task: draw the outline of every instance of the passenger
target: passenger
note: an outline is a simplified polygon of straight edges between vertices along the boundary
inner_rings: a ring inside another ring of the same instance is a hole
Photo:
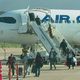
[[[75,54],[71,49],[70,52],[72,55],[71,64],[72,66],[72,68],[73,70],[77,62],[77,60],[75,56]]]
[[[39,17],[37,16],[35,19],[35,20],[37,24],[37,25],[41,25],[41,21]]]
[[[75,63],[74,59],[75,55],[74,57],[72,50],[67,49],[67,53],[68,51],[67,56],[67,63],[68,69],[70,69],[72,65],[72,69],[74,69]]]
[[[48,29],[49,35],[52,39],[54,37],[52,33],[51,25],[50,23]]]
[[[27,52],[27,50],[25,46],[22,50],[22,54],[25,56]]]
[[[62,52],[65,56],[66,54],[67,44],[65,40],[64,38],[60,44],[60,48],[62,49]]]
[[[23,58],[22,61],[24,64],[24,79],[27,73],[28,76],[29,74],[30,76],[30,64],[29,59],[30,57],[28,51]]]
[[[35,77],[39,77],[40,75],[40,69],[43,65],[43,61],[41,56],[39,52],[38,51],[35,59],[35,68],[36,66],[35,70],[36,68],[35,73]]]
[[[34,51],[30,51],[30,56],[29,54],[30,58],[30,66],[33,64],[36,57],[36,55]]]
[[[9,65],[9,70],[11,67],[12,71],[12,76],[14,76],[15,64],[16,60],[14,56],[13,55],[12,53],[8,58],[8,60],[7,64]]]
[[[52,70],[52,65],[54,65],[54,69],[56,69],[56,66],[55,66],[57,62],[57,54],[52,47],[49,55],[50,65],[50,70]]]
[[[22,50],[22,54],[20,56],[21,59],[25,58],[23,57],[26,56],[27,50],[25,46]]]

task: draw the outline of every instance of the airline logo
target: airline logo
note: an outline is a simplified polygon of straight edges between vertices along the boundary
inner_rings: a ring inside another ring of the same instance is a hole
[[[42,22],[49,21],[53,22],[54,23],[80,23],[80,16],[78,16],[74,19],[76,20],[71,20],[70,16],[68,15],[55,15],[55,19],[53,19],[50,15],[46,15],[45,17],[44,15],[44,19],[43,17]]]

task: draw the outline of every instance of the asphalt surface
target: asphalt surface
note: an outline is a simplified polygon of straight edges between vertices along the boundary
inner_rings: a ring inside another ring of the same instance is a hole
[[[49,70],[49,65],[44,65],[42,69],[41,70],[41,75],[39,77],[35,77],[33,73],[29,74],[31,75],[26,75],[26,76],[24,79],[22,74],[22,76],[19,76],[18,80],[80,80],[80,67],[78,66],[79,67],[75,67],[75,69],[72,69],[68,70],[68,68],[64,65],[57,65],[57,69],[55,71],[53,67],[53,70]],[[8,66],[3,66],[2,68],[3,80],[9,80],[8,75]],[[14,78],[13,76],[11,80],[17,80],[16,77],[16,72]],[[23,67],[23,66],[22,65],[22,67]]]
[[[80,66],[77,66],[73,69],[68,70],[67,66],[63,65],[57,65],[57,69],[55,71],[53,67],[53,70],[49,70],[49,65],[44,65],[42,69],[41,70],[41,75],[38,77],[34,77],[34,75],[32,72],[30,75],[26,75],[26,76],[24,79],[22,74],[22,76],[19,76],[18,80],[80,80]],[[20,55],[21,53],[21,47],[20,49],[18,48],[6,48],[6,52],[2,49],[0,47],[0,58],[1,60],[5,58],[8,58],[8,57],[12,52],[15,56],[15,54]],[[2,65],[2,72],[3,80],[9,80],[8,73],[8,66],[4,65]],[[13,76],[11,80],[17,80],[16,77],[16,73],[15,71],[15,75],[14,78]],[[21,66],[20,64],[19,67]],[[6,57],[5,56],[6,54]],[[22,67],[23,69],[23,66]]]

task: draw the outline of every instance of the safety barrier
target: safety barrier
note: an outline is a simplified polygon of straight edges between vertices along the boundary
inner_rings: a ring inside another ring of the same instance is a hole
[[[15,71],[14,72],[15,72],[14,76],[12,75],[12,69],[11,69],[11,66],[9,65],[8,66],[6,64],[3,64],[3,61],[0,61],[0,80],[5,80],[5,78],[9,80],[14,80],[15,79],[16,80],[22,79],[25,78],[26,74],[25,73],[26,73],[26,68],[25,68],[25,64],[20,64],[19,62],[18,64],[15,64]],[[2,79],[3,76],[3,79]],[[2,72],[3,72],[3,73]],[[2,75],[3,74],[3,75]]]
[[[9,80],[12,80],[12,73],[11,75],[12,70],[10,64],[9,66],[9,71],[8,76],[9,74]],[[16,75],[16,80],[20,80],[18,78],[18,64],[15,65]]]
[[[0,60],[0,80],[4,80],[2,78],[2,64]]]
[[[9,75],[9,80],[11,80],[11,66],[9,64],[9,70],[8,77]]]
[[[19,70],[18,72],[19,68],[18,70],[18,64],[16,64],[16,80],[18,80],[18,74]]]
[[[19,80],[19,79],[23,78],[23,72],[21,73],[19,72],[19,68],[22,68],[23,66],[22,64],[15,64],[15,69],[14,70],[16,70],[14,71],[14,75],[12,74],[12,68],[11,68],[11,65],[6,66],[6,65],[2,65],[1,61],[0,61],[0,80],[5,80],[5,79],[8,79],[8,80]],[[4,75],[2,76],[2,74]],[[2,66],[3,66],[3,67]],[[3,72],[3,73],[2,73]],[[3,78],[2,78],[3,77]]]

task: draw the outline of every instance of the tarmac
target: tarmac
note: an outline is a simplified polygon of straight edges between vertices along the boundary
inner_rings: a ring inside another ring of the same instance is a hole
[[[44,65],[42,69],[41,68],[41,73],[39,77],[35,77],[33,73],[29,74],[31,75],[26,75],[25,79],[24,77],[23,79],[23,75],[19,76],[18,75],[18,79],[16,79],[16,72],[14,78],[13,76],[11,80],[80,80],[80,67],[78,66],[75,67],[75,69],[72,69],[68,70],[67,66],[63,65],[57,65],[57,69],[55,71],[53,67],[53,70],[49,70],[49,65]],[[3,80],[9,80],[8,75],[8,66],[5,66],[5,64],[2,68]]]
[[[49,69],[49,65],[44,65],[42,69],[41,67],[41,73],[39,77],[34,77],[34,75],[32,72],[30,75],[26,75],[26,76],[24,79],[23,76],[24,75],[18,76],[20,78],[16,79],[16,73],[15,71],[15,76],[11,78],[13,79],[10,80],[80,80],[80,66],[77,66],[73,69],[68,70],[67,66],[63,65],[57,65],[56,64],[57,68],[55,71],[53,67],[53,70],[51,70]],[[21,53],[21,49],[17,48],[13,49],[15,48],[6,48],[6,51],[3,51],[3,49],[0,49],[0,58],[1,60],[5,58],[5,54],[6,56],[7,59],[8,57],[11,53],[18,54],[20,55]],[[3,80],[9,80],[8,73],[8,66],[4,65],[2,65],[2,72]],[[20,68],[20,65],[19,66]]]

